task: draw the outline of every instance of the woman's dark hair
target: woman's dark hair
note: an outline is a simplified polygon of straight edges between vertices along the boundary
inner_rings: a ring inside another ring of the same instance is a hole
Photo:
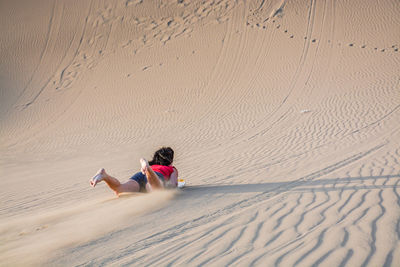
[[[168,147],[162,147],[155,152],[153,158],[149,163],[149,165],[161,165],[168,166],[172,164],[174,156],[174,152],[172,148]]]

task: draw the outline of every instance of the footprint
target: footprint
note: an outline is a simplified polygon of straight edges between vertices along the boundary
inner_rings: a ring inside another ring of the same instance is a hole
[[[48,228],[48,226],[46,225],[41,225],[43,226],[36,227],[36,229],[34,230],[38,231]]]
[[[352,43],[350,43],[349,46],[352,47],[355,45]]]
[[[289,31],[287,30],[283,31],[286,33]]]
[[[126,7],[133,5],[137,5],[142,3],[143,1],[144,0],[139,0],[135,1],[131,0],[127,0],[125,4]]]
[[[315,43],[316,41],[316,39],[313,39],[312,42]]]
[[[294,35],[291,35],[290,38],[294,38]]]
[[[398,48],[395,48],[394,51],[397,52],[398,52]]]
[[[129,40],[126,44],[122,45],[122,48],[124,48],[132,44],[132,40]]]
[[[366,45],[362,45],[361,48],[366,48]]]

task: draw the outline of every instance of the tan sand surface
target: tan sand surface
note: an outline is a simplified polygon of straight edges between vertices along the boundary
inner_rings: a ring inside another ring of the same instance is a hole
[[[400,4],[398,0],[367,1],[355,0],[201,0],[156,0],[92,1],[67,0],[13,1],[0,1],[0,171],[2,184],[0,198],[0,266],[282,266],[400,266],[400,51]],[[188,184],[185,189],[149,194],[132,194],[117,199],[103,182],[94,189],[87,182],[101,166],[123,182],[140,169],[139,157],[150,157],[157,148],[164,145],[173,147],[176,155],[174,164]]]

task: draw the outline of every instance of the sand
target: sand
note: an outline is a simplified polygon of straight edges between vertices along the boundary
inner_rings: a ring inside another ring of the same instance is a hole
[[[0,2],[0,172],[2,179],[0,202],[0,266],[150,266],[400,266],[400,51],[400,4],[395,0],[371,1],[298,0],[238,1],[229,0],[177,1],[128,0],[124,1],[32,1],[25,0]],[[176,155],[174,164],[188,185],[183,189],[149,194],[135,194],[117,198],[103,182],[94,188],[89,187],[89,180],[101,166],[123,182],[140,169],[139,158],[150,158],[159,146],[173,146]]]

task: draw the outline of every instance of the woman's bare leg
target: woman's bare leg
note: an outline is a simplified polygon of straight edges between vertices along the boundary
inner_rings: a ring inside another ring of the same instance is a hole
[[[96,184],[102,181],[106,182],[106,183],[118,196],[120,193],[127,192],[139,192],[140,190],[140,186],[136,181],[132,180],[130,180],[125,183],[121,184],[119,180],[107,174],[104,169],[100,169],[96,174],[90,181],[90,183],[94,188]]]
[[[151,189],[162,189],[163,187],[163,185],[158,177],[158,176],[152,169],[149,165],[147,160],[143,158],[140,159],[140,160],[142,171],[146,176],[151,187]]]

